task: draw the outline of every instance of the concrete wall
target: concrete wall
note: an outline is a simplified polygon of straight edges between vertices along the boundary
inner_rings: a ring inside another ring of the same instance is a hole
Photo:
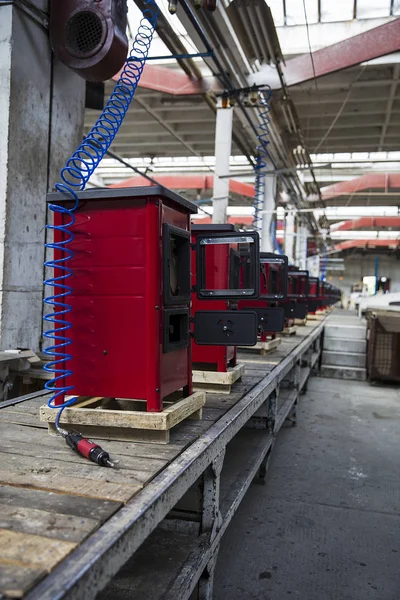
[[[345,271],[327,271],[327,278],[332,277],[331,282],[341,288],[345,295],[349,295],[351,286],[355,283],[362,280],[363,276],[375,276],[375,258],[379,259],[378,275],[387,277],[391,279],[391,292],[400,292],[400,260],[391,255],[378,255],[370,254],[366,255],[356,254],[352,256],[345,258]]]
[[[20,347],[40,350],[42,333],[44,256],[46,213],[46,194],[56,180],[56,174],[82,137],[85,82],[55,61],[50,48],[48,32],[15,6],[0,7],[0,237],[0,345],[2,349]],[[44,10],[48,8],[46,0],[35,0],[35,5]]]

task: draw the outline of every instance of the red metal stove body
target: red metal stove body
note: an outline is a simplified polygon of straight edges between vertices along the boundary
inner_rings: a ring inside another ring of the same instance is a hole
[[[185,397],[192,392],[191,375],[191,348],[189,332],[190,288],[190,214],[197,212],[194,205],[176,194],[160,187],[91,190],[79,194],[80,203],[76,213],[76,223],[72,228],[74,239],[70,246],[75,255],[69,263],[74,275],[67,281],[74,293],[67,299],[73,310],[67,316],[73,327],[67,332],[73,343],[68,348],[73,357],[67,366],[74,374],[68,378],[68,384],[75,385],[74,394],[82,396],[102,396],[146,400],[148,411],[162,411],[164,397],[183,387]],[[54,192],[47,197],[52,203],[65,202],[63,195]],[[57,212],[55,225],[61,225],[70,218]],[[60,240],[60,233],[55,231],[56,242]]]
[[[236,346],[218,346],[198,345],[192,339],[192,360],[193,366],[197,369],[216,370],[219,372],[226,372],[228,368],[236,365]],[[207,255],[207,259],[206,268],[209,273],[213,273],[214,275],[211,287],[218,289],[227,289],[229,286],[229,279],[230,275],[229,270],[229,256],[226,245],[215,245]],[[213,311],[228,310],[230,307],[230,303],[227,299],[204,300],[198,298],[194,291],[192,294],[192,315],[194,316],[197,311]],[[195,244],[197,236],[209,233],[226,233],[235,231],[234,225],[226,224],[219,225],[192,225],[191,231],[192,237],[192,243]],[[194,289],[196,285],[196,253],[192,252],[191,270],[192,272],[192,282]],[[210,282],[210,275],[208,279]]]
[[[282,305],[286,312],[286,325],[291,326],[296,318],[302,319],[306,317],[309,287],[309,272],[306,270],[301,270],[291,265],[288,270],[288,291],[286,304]]]
[[[321,291],[322,285],[317,277],[310,277],[309,280],[308,301],[307,302],[308,309],[308,313],[315,314],[318,309],[320,309],[322,301]]]
[[[255,300],[241,300],[238,304],[240,310],[254,310],[260,313],[264,308],[267,315],[268,310],[273,310],[277,309],[277,302],[285,300],[287,296],[287,280],[288,260],[285,255],[277,255],[270,253],[260,253],[260,291],[259,298]],[[283,327],[283,322],[282,327],[276,328],[269,331],[266,327],[260,326],[259,333],[260,341],[266,341],[268,336],[274,339],[277,331],[282,331]],[[270,312],[271,316],[274,313]]]

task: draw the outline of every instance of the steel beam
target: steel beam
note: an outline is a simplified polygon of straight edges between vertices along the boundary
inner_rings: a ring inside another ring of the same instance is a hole
[[[330,231],[334,232],[339,231],[356,230],[367,227],[370,228],[389,228],[393,229],[400,228],[400,217],[362,217],[358,219],[349,220],[339,224],[337,227],[333,226]]]
[[[339,252],[344,250],[358,248],[373,249],[379,247],[379,248],[386,247],[392,250],[396,250],[399,246],[399,240],[386,240],[378,239],[376,240],[348,240],[335,245],[335,251]]]
[[[321,188],[322,199],[327,200],[340,196],[347,195],[352,195],[369,190],[381,190],[383,194],[390,191],[400,190],[400,173],[377,173],[375,174],[367,174],[357,178],[347,181],[345,181]]]
[[[286,61],[286,67],[282,68],[286,83],[289,86],[300,84],[314,78],[313,62],[316,78],[354,66],[358,64],[372,60],[382,56],[394,53],[400,50],[400,19],[398,18],[390,22],[316,51],[312,53],[312,61],[309,53],[304,54]],[[267,66],[251,77],[251,83],[264,84],[268,83],[275,89],[279,89],[281,85],[273,70]]]
[[[206,93],[211,86],[207,84],[207,79],[200,80],[191,78],[183,72],[166,67],[155,65],[146,64],[140,79],[139,86],[140,87],[172,95],[197,95]],[[118,80],[121,74],[122,70],[113,77],[114,82]],[[209,82],[214,81],[213,77],[208,79]]]
[[[214,186],[214,177],[207,175],[157,175],[157,180],[164,186],[168,188],[181,190],[183,189],[212,190]],[[254,194],[254,186],[250,184],[245,183],[231,179],[229,182],[229,191],[233,193],[253,198]],[[135,176],[109,187],[132,187],[148,185],[143,177]]]

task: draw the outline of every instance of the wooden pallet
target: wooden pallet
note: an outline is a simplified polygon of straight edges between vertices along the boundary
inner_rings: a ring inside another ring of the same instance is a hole
[[[287,335],[292,336],[290,335],[295,335],[297,331],[297,326],[295,325],[291,325],[293,326],[287,327],[283,330],[282,335]]]
[[[225,372],[198,370],[194,370],[192,373],[193,388],[196,390],[203,390],[207,392],[214,393],[230,394],[231,390],[233,384],[241,379],[245,370],[245,366],[243,363],[239,363],[234,367],[230,368]]]
[[[294,319],[294,325],[297,326],[306,326],[307,322],[307,318],[303,318],[305,319]]]
[[[60,425],[68,429],[77,429],[84,436],[123,441],[130,441],[167,444],[170,438],[170,430],[185,419],[202,419],[202,408],[205,404],[206,396],[205,391],[198,391],[185,398],[172,402],[163,401],[167,407],[161,412],[148,412],[143,410],[144,402],[138,400],[114,399],[101,397],[81,398],[77,404],[64,410],[60,420]],[[55,422],[57,411],[45,405],[40,407],[40,420],[47,423],[49,433],[56,433]]]
[[[320,321],[324,319],[325,317],[325,313],[318,312],[313,314],[308,314],[307,319],[311,321]]]
[[[261,341],[257,342],[256,345],[249,347],[241,347],[240,350],[243,351],[243,350],[247,351],[261,353],[259,354],[263,355],[276,349],[281,343],[281,338],[276,338],[274,339],[265,341],[261,342]]]

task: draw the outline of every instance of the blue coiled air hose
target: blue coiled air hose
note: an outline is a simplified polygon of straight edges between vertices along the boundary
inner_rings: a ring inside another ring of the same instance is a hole
[[[272,91],[269,87],[265,87],[259,95],[259,101],[261,108],[259,115],[260,119],[258,127],[259,134],[257,135],[258,143],[256,150],[256,164],[254,168],[255,172],[255,192],[253,204],[254,212],[252,225],[255,230],[260,231],[262,224],[262,216],[261,212],[264,204],[265,178],[265,171],[267,164],[269,137],[269,127],[270,119],[269,117],[270,107],[269,103],[272,95]]]
[[[53,393],[48,402],[48,406],[59,410],[56,419],[56,427],[59,432],[63,433],[59,426],[60,417],[63,410],[75,402],[77,396],[65,400],[65,395],[73,393],[74,385],[68,385],[68,378],[73,373],[67,366],[73,355],[66,349],[73,342],[67,333],[73,327],[67,316],[73,310],[67,299],[73,292],[68,280],[72,275],[72,271],[68,264],[74,254],[70,246],[74,239],[74,235],[71,229],[75,222],[75,213],[79,203],[77,192],[84,190],[88,181],[111,145],[121,125],[132,100],[145,65],[157,21],[159,10],[154,0],[145,0],[145,7],[131,51],[116,85],[101,115],[79,147],[69,159],[60,174],[61,181],[55,185],[55,189],[65,195],[66,199],[70,200],[69,205],[50,204],[49,208],[54,213],[62,213],[65,219],[62,225],[46,224],[46,230],[52,235],[56,234],[62,240],[45,243],[46,248],[55,254],[53,259],[45,262],[45,268],[53,269],[53,276],[44,281],[45,286],[53,288],[53,293],[44,298],[44,303],[52,309],[52,313],[44,315],[44,320],[52,328],[44,332],[44,336],[53,343],[43,351],[53,358],[43,369],[54,374],[53,379],[45,383],[45,387]],[[60,395],[64,401],[58,405],[53,404]]]

